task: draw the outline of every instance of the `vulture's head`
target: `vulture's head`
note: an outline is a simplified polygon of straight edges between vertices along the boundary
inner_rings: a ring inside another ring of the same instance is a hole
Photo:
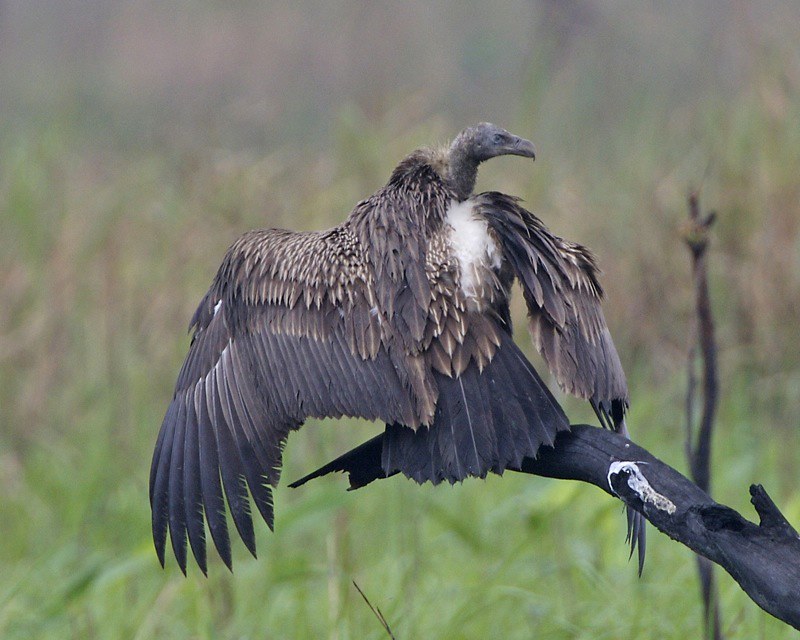
[[[504,155],[515,155],[535,159],[535,148],[532,142],[514,135],[507,131],[493,124],[485,122],[465,129],[454,139],[450,147],[448,177],[460,200],[468,198],[472,193],[477,175],[478,164],[492,158]]]
[[[529,141],[514,135],[506,130],[491,123],[484,122],[464,130],[456,137],[451,146],[451,152],[458,149],[478,163],[482,162],[494,157],[504,155],[515,155],[535,159],[535,146]]]

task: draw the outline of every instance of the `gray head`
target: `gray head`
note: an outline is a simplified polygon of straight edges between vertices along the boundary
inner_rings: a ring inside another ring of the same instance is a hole
[[[456,137],[451,146],[451,153],[457,148],[462,149],[478,163],[500,155],[516,155],[535,159],[535,149],[533,144],[529,141],[514,135],[506,130],[491,123],[484,122],[472,127],[466,128]]]
[[[535,159],[535,146],[529,141],[519,137],[493,124],[484,122],[464,130],[452,141],[449,154],[449,180],[461,200],[468,198],[471,194],[477,177],[477,170],[480,163],[497,156],[506,155],[515,155]]]

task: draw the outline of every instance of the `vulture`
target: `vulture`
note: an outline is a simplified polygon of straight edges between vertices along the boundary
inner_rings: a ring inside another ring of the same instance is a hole
[[[344,221],[330,230],[307,232],[263,228],[246,233],[232,244],[190,323],[191,343],[155,444],[149,484],[154,546],[163,567],[168,533],[177,563],[186,574],[187,542],[202,573],[207,574],[206,526],[223,562],[232,569],[231,543],[226,511],[250,553],[256,552],[250,499],[269,527],[273,529],[273,489],[278,484],[286,436],[310,418],[360,417],[386,424],[380,434],[293,484],[293,488],[329,472],[347,472],[351,489],[401,473],[419,483],[455,482],[516,469],[570,428],[566,414],[513,338],[508,296],[514,279],[521,283],[533,342],[561,389],[589,401],[602,425],[627,435],[625,417],[629,401],[625,376],[600,306],[603,295],[595,259],[587,248],[556,236],[515,197],[496,192],[473,193],[480,163],[501,155],[535,158],[534,144],[488,122],[464,129],[447,148],[419,148],[400,162],[382,188],[357,204]],[[638,545],[640,573],[644,557],[645,530],[642,515],[628,511],[628,533],[631,555]]]

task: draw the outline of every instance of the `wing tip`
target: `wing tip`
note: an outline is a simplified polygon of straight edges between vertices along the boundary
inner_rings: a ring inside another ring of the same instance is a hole
[[[642,578],[646,554],[646,520],[642,514],[628,506],[626,508],[627,526],[626,541],[630,546],[629,561],[633,556],[634,552],[638,550],[637,558],[638,562],[638,577]]]
[[[155,548],[157,557],[160,565],[162,569],[165,569],[165,552],[163,546],[160,548],[157,543]]]
[[[192,552],[194,557],[197,564],[204,576],[208,577],[207,566],[207,556],[205,547],[205,543],[204,539],[202,543],[197,549],[193,543],[192,546]],[[192,542],[190,537],[190,539],[190,545]]]
[[[228,569],[230,573],[233,573],[233,565],[232,554],[229,545],[226,549],[222,550],[218,547],[217,548],[220,557],[225,565]]]

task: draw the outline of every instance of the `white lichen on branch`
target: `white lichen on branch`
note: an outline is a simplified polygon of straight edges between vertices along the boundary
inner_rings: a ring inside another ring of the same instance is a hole
[[[613,476],[623,472],[628,475],[627,484],[645,504],[651,504],[661,511],[665,511],[671,515],[676,511],[675,504],[665,496],[654,490],[639,468],[638,464],[647,464],[630,461],[614,461],[609,466],[607,477],[609,486],[612,492],[616,493],[612,484],[611,480]]]

